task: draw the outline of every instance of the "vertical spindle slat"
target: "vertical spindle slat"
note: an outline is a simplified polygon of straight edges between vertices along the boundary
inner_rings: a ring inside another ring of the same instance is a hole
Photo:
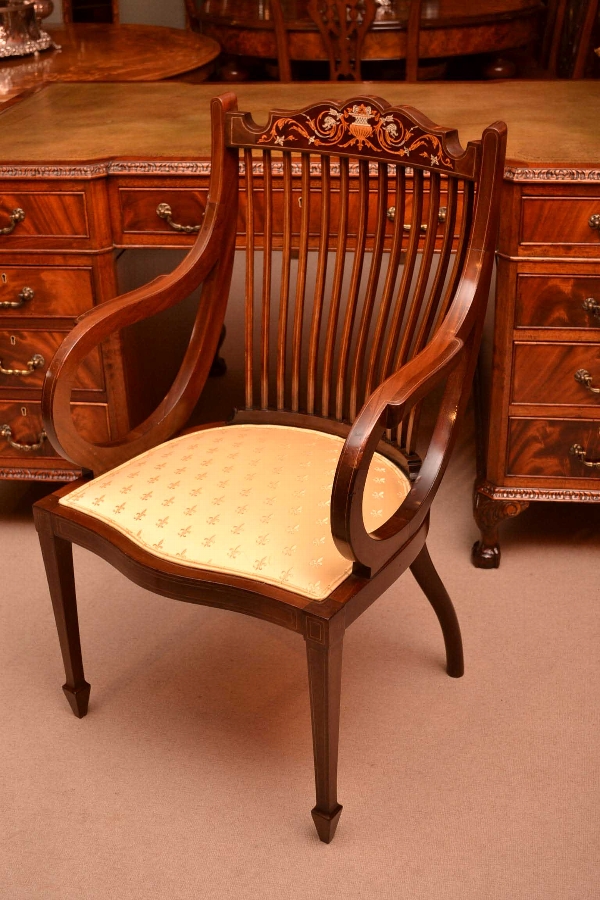
[[[404,235],[405,202],[406,175],[404,166],[396,166],[395,178],[396,180],[394,225],[391,245],[385,281],[379,306],[379,310],[368,363],[365,384],[365,396],[368,397],[377,384],[377,373],[380,360],[380,351],[384,344],[384,339],[393,298],[399,264],[401,260]]]
[[[377,202],[375,220],[375,232],[371,262],[362,313],[354,356],[352,377],[350,386],[349,419],[353,421],[357,412],[359,391],[363,370],[363,365],[380,275],[387,218],[388,188],[388,163],[378,164],[377,179]]]
[[[280,293],[279,298],[279,310],[277,352],[277,374],[276,378],[277,390],[277,409],[285,409],[285,383],[287,348],[287,330],[289,311],[290,279],[292,228],[292,179],[291,156],[290,152],[283,152],[283,238]]]
[[[315,288],[309,342],[307,381],[307,412],[314,415],[317,374],[318,370],[318,355],[326,280],[329,246],[330,213],[331,209],[330,198],[331,194],[330,161],[329,157],[320,157],[321,177],[321,205],[319,242]]]
[[[322,383],[322,416],[329,416],[330,397],[335,348],[344,271],[348,232],[349,180],[349,160],[345,157],[339,157],[340,176],[339,183],[339,208],[338,233],[335,264],[329,313],[325,340]]]
[[[404,267],[393,311],[383,357],[380,378],[381,382],[392,374],[396,348],[401,334],[402,325],[408,304],[413,276],[420,242],[423,205],[423,172],[419,169],[413,169],[413,188],[412,211],[409,238]]]
[[[345,388],[348,372],[348,363],[357,308],[364,260],[368,221],[369,193],[369,161],[361,159],[359,165],[358,218],[356,243],[348,293],[346,299],[346,307],[340,343],[336,383],[336,418],[341,421],[344,415],[344,398]]]
[[[457,180],[449,177],[447,190],[446,209],[446,217],[439,261],[428,301],[428,312],[423,317],[413,349],[413,355],[419,352],[426,344],[433,334],[433,326],[441,320],[439,307],[441,294],[447,274],[448,266],[453,245],[457,203]],[[398,434],[398,444],[405,448],[408,455],[415,453],[422,406],[420,402],[412,410],[409,417],[402,426]]]
[[[439,317],[443,319],[453,298],[461,277],[464,265],[466,251],[470,241],[474,202],[474,184],[469,181],[463,181],[463,206],[460,227],[455,255],[455,259],[450,278],[449,278],[440,308]]]
[[[448,272],[449,264],[454,243],[458,200],[458,182],[455,177],[448,178],[445,228],[437,271],[431,293],[435,307],[437,311],[437,316],[433,327],[437,328],[443,319],[442,311],[440,305],[440,299]],[[430,339],[434,331],[429,335]]]
[[[291,384],[292,402],[292,411],[297,412],[299,408],[300,375],[302,356],[302,341],[306,284],[306,276],[308,260],[308,249],[310,210],[310,154],[303,153],[301,159],[301,217],[298,256],[298,271],[296,288],[292,345],[292,380]]]
[[[253,347],[254,325],[254,256],[255,252],[254,229],[254,191],[252,161],[252,152],[249,148],[244,153],[246,192],[246,254],[245,297],[245,386],[246,408],[250,410],[253,406]]]
[[[393,369],[396,370],[418,352],[412,342],[420,320],[423,324],[428,318],[431,312],[429,302],[424,306],[429,275],[435,247],[439,222],[440,192],[440,178],[439,173],[431,172],[429,180],[429,207],[424,244],[422,251],[417,281],[413,294],[410,309],[396,356]]]
[[[264,239],[262,304],[261,331],[261,407],[266,410],[269,405],[269,341],[272,268],[273,207],[272,184],[271,151],[265,150],[263,154],[264,204]]]

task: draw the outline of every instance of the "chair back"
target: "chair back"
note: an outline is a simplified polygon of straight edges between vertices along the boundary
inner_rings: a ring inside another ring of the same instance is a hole
[[[375,18],[376,8],[375,0],[308,0],[307,11],[319,29],[328,56],[330,69],[330,80],[361,80],[361,66],[362,48],[367,32]]]
[[[377,8],[375,0],[309,0],[306,7],[308,13],[319,29],[329,61],[330,80],[361,80],[361,64],[363,44],[368,31],[375,19]],[[406,80],[416,82],[418,74],[419,42],[422,0],[410,0],[407,27],[406,62]],[[287,31],[284,18],[281,0],[269,0],[276,40],[279,74],[281,82],[288,82],[292,80]],[[186,0],[188,4],[194,0]]]
[[[482,177],[482,143],[473,141],[463,150],[453,130],[438,127],[410,107],[391,107],[378,98],[360,96],[343,103],[321,102],[296,112],[272,111],[266,128],[257,126],[249,115],[230,111],[225,119],[226,146],[242,153],[244,175],[240,201],[246,221],[245,262],[245,409],[323,417],[339,423],[352,423],[370,392],[424,348],[448,316],[471,255],[476,232],[481,252],[489,209],[481,208],[478,222],[474,192]],[[416,438],[405,422],[395,438],[409,453]],[[471,270],[468,278],[477,280],[477,271]],[[489,192],[481,194],[489,204]]]
[[[598,17],[599,0],[583,0],[579,3],[572,0],[549,0],[542,53],[548,73],[553,77],[564,77],[577,79],[585,77],[586,67],[591,51],[593,36]]]
[[[99,1],[96,5],[98,8],[95,13],[90,3],[74,3],[73,0],[62,0],[62,8],[63,20],[65,24],[81,22],[108,22],[114,24],[119,24],[119,4],[118,0],[107,0],[103,3]],[[83,13],[85,17],[81,18],[79,12]]]
[[[201,25],[197,8],[196,0],[184,0],[186,23],[187,27],[194,31],[201,32]]]

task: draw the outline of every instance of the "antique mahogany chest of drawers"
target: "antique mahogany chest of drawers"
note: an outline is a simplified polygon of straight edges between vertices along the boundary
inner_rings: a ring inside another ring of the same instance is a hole
[[[481,568],[498,567],[500,560],[498,526],[504,518],[517,516],[534,500],[600,501],[600,167],[532,167],[508,168],[505,189],[497,265],[497,282],[491,382],[483,394],[480,415],[482,420],[480,472],[475,492],[475,517],[483,536],[473,549],[473,563]]]
[[[504,517],[517,515],[533,499],[600,500],[600,403],[600,301],[600,166],[596,166],[600,87],[597,82],[529,82],[473,84],[310,84],[310,99],[377,93],[391,102],[413,105],[441,124],[456,126],[463,145],[495,119],[504,119],[510,128],[499,249],[493,368],[490,390],[482,398],[480,473],[476,493],[476,517],[484,536],[474,552],[476,565],[498,564],[497,526]],[[218,85],[154,84],[53,84],[0,112],[0,478],[71,480],[81,473],[57,455],[41,432],[40,399],[43,374],[55,348],[81,312],[117,294],[115,257],[125,247],[190,247],[205,206],[210,168],[209,100],[222,89]],[[136,379],[126,344],[119,335],[86,364],[73,398],[73,414],[81,427],[101,439],[116,437],[133,412],[129,389]],[[299,107],[297,84],[236,85],[240,108],[252,111],[257,122],[265,122],[267,110]]]

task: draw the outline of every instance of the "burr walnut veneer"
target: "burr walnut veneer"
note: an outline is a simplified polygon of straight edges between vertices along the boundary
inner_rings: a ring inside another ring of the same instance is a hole
[[[497,526],[504,517],[517,515],[533,499],[600,501],[600,459],[598,394],[591,389],[600,384],[600,231],[596,226],[600,205],[597,127],[600,120],[599,82],[526,82],[485,84],[377,84],[377,91],[394,103],[406,102],[421,108],[435,120],[456,124],[463,139],[477,138],[491,117],[501,118],[509,124],[499,247],[493,378],[485,386],[483,448],[476,499],[476,515],[484,536],[473,557],[477,565],[498,563]],[[25,369],[36,353],[48,363],[58,335],[67,334],[78,314],[116,294],[113,253],[115,247],[190,246],[195,235],[177,231],[155,212],[161,203],[170,205],[173,224],[199,225],[205,207],[209,172],[208,103],[216,87],[174,84],[116,85],[52,85],[2,113],[0,135],[0,227],[11,228],[13,210],[23,208],[27,216],[10,233],[0,235],[0,358],[6,368]],[[66,479],[78,477],[79,469],[57,455],[46,440],[36,450],[13,447],[40,443],[40,368],[25,376],[0,376],[0,425],[10,425],[12,444],[0,436],[0,477]],[[102,347],[76,392],[74,412],[82,428],[113,434],[127,423],[127,400],[122,387],[123,350],[115,340]],[[298,93],[296,85],[247,85],[239,87],[240,104],[260,119],[271,106],[294,107]],[[341,85],[312,84],[310,98],[343,97],[349,90]],[[309,242],[318,243],[319,222],[310,220]],[[256,177],[254,183],[258,206],[262,181]],[[354,199],[357,178],[349,178]],[[244,227],[242,196],[239,228]]]

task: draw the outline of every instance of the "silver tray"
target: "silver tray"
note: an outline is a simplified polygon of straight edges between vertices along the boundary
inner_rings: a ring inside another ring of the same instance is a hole
[[[50,35],[43,31],[36,16],[35,0],[0,0],[0,58],[22,56],[56,47]]]

